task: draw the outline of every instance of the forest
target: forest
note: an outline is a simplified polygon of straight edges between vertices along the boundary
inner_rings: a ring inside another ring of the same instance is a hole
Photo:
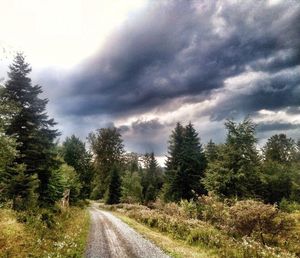
[[[84,210],[90,200],[101,200],[102,207],[127,216],[149,227],[171,235],[175,239],[186,241],[190,245],[197,245],[221,257],[300,257],[300,139],[293,139],[285,134],[276,134],[270,137],[263,147],[259,148],[256,132],[256,124],[248,117],[238,122],[231,119],[226,120],[224,127],[226,138],[224,143],[216,143],[212,140],[203,144],[192,122],[185,124],[178,122],[166,141],[168,145],[165,167],[160,167],[153,152],[144,154],[127,152],[123,143],[121,131],[116,127],[101,128],[88,134],[86,143],[74,134],[58,142],[60,132],[55,129],[56,121],[48,116],[46,108],[48,100],[40,97],[43,91],[41,86],[32,84],[30,77],[31,68],[22,54],[18,54],[9,68],[8,79],[0,89],[0,218],[5,222],[5,216],[14,216],[20,225],[29,226],[30,230],[43,232],[35,233],[42,241],[39,247],[28,247],[33,256],[42,251],[49,252],[46,241],[55,241],[49,236],[55,232],[57,239],[61,238],[58,222],[65,223],[73,233],[79,230],[71,227],[70,220],[83,219],[76,223],[88,225],[87,215]],[[0,251],[8,257],[18,251],[8,244],[14,237],[6,232],[0,236]],[[87,229],[74,237],[79,244],[78,253],[83,252]],[[70,208],[62,207],[61,200],[67,193]],[[61,248],[61,257],[78,257],[63,253],[68,249]],[[5,232],[5,224],[0,222],[0,231]]]

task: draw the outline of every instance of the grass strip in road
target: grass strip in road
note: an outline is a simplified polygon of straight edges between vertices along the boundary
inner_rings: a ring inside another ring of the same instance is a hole
[[[158,246],[169,255],[176,258],[183,258],[187,257],[196,258],[207,258],[218,257],[214,250],[201,247],[197,246],[192,246],[188,244],[181,240],[174,239],[166,233],[162,233],[155,229],[144,225],[120,213],[116,212],[111,212],[146,238]]]

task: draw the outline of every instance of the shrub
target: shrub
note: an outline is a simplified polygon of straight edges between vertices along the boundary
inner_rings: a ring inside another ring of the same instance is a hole
[[[181,200],[179,204],[179,205],[182,209],[184,213],[185,217],[193,219],[199,219],[202,215],[202,206],[198,205],[200,204],[192,200],[190,201],[185,200]]]
[[[226,225],[228,220],[229,215],[228,211],[228,207],[225,203],[220,201],[216,196],[210,193],[208,196],[203,196],[199,197],[198,201],[202,211],[201,217],[202,215],[203,220],[209,222],[218,228],[224,228],[224,225]]]
[[[286,234],[291,231],[291,228],[295,225],[294,221],[287,216],[287,214],[282,213],[275,205],[265,204],[261,202],[252,200],[237,201],[233,206],[229,208],[229,227],[233,233],[242,236],[254,237],[255,239],[259,239],[265,246],[267,239],[271,241],[275,240],[275,237],[287,235]]]
[[[283,211],[291,213],[296,211],[300,211],[300,204],[294,201],[288,201],[288,200],[284,198],[284,200],[283,198],[279,205],[279,208]]]

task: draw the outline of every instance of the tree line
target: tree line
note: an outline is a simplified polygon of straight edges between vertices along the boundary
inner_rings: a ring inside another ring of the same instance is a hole
[[[48,116],[46,110],[48,100],[40,98],[42,91],[41,86],[32,84],[29,74],[31,69],[22,54],[18,54],[9,68],[8,79],[4,86],[0,88],[0,203],[10,203],[15,210],[24,210],[52,206],[60,200],[66,190],[70,190],[70,202],[75,203],[83,199],[104,199],[108,205],[121,202],[150,204],[158,198],[168,202],[195,199],[202,195],[212,192],[222,198],[235,198],[239,199],[256,198],[268,203],[300,202],[300,141],[297,142],[284,134],[274,135],[268,139],[265,145],[261,150],[257,148],[256,126],[249,117],[239,123],[227,119],[225,126],[227,132],[225,142],[217,145],[211,140],[204,147],[192,123],[185,125],[177,123],[169,138],[165,168],[160,168],[153,152],[142,155],[125,151],[121,134],[118,128],[102,128],[88,135],[87,140],[90,147],[88,149],[85,143],[74,135],[66,138],[62,144],[58,144],[56,140],[60,133],[54,129],[56,122]]]

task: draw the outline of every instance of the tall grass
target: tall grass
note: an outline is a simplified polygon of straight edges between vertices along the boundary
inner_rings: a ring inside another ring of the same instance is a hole
[[[133,219],[150,227],[169,234],[175,239],[185,240],[188,244],[200,246],[214,250],[219,257],[237,257],[250,258],[255,257],[260,258],[282,257],[286,258],[291,257],[300,257],[299,235],[296,230],[294,214],[290,215],[282,212],[274,206],[251,200],[237,202],[233,201],[222,202],[211,196],[201,198],[196,202],[191,202],[183,201],[178,204],[157,202],[151,206],[151,208],[140,205],[126,204],[122,204],[110,206],[105,205],[101,207],[119,212]]]
[[[59,211],[39,210],[39,212],[34,214],[26,213],[18,213],[8,209],[0,209],[0,257],[55,257],[82,257],[85,248],[88,231],[89,221],[89,217],[87,213],[84,209],[77,207],[72,207],[65,211]]]

